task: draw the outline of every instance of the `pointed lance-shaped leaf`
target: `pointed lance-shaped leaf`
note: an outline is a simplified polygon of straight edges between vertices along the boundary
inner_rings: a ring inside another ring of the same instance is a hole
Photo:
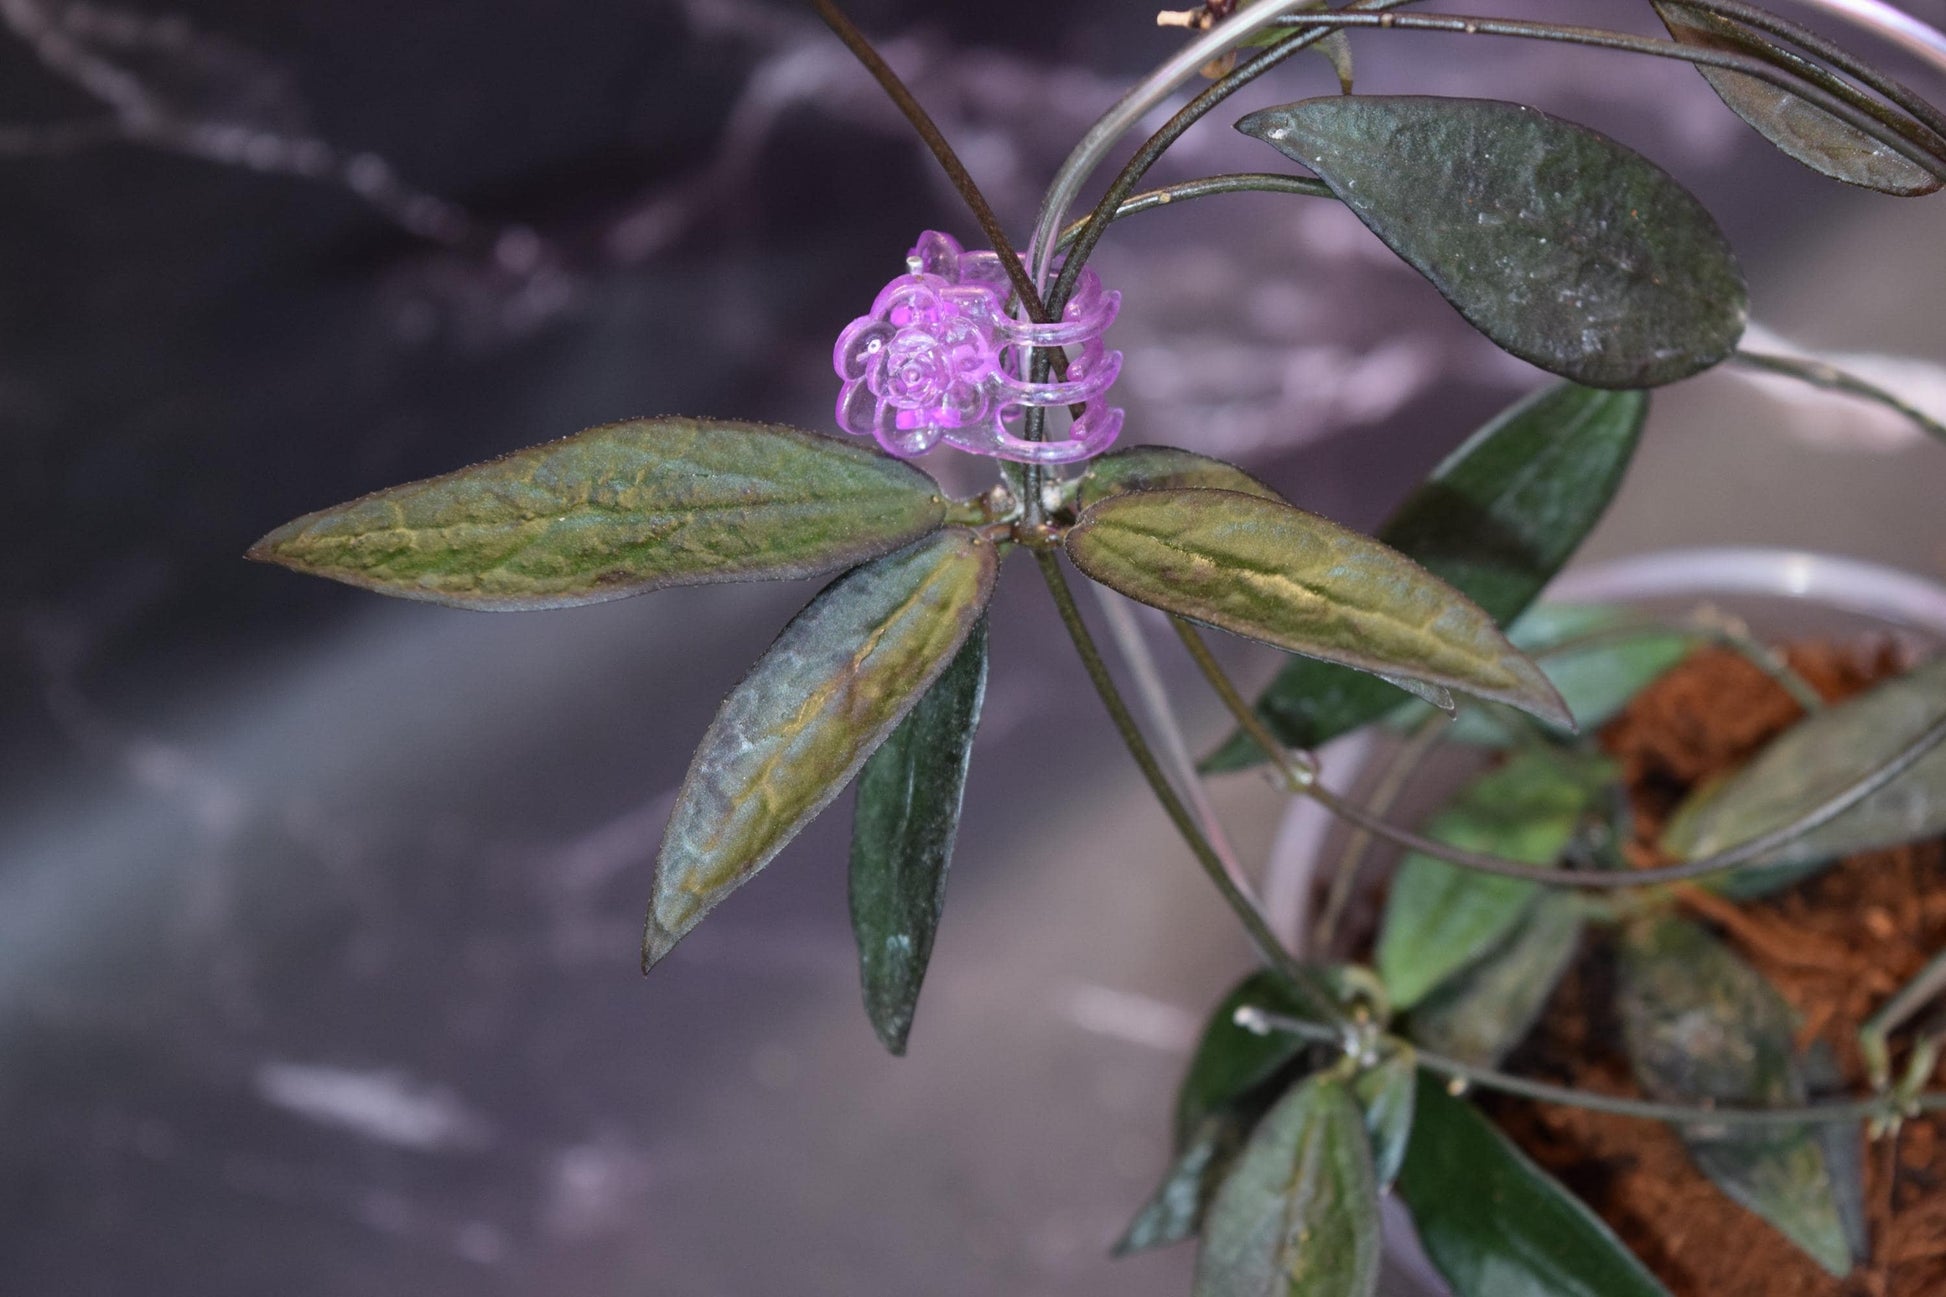
[[[1520,401],[1477,432],[1439,466],[1379,531],[1376,537],[1470,597],[1503,626],[1524,611],[1599,521],[1625,475],[1646,418],[1649,397],[1641,392],[1608,392],[1559,383]],[[1285,665],[1257,701],[1257,711],[1274,734],[1294,747],[1311,748],[1393,711],[1403,700],[1384,682],[1319,660],[1295,659]],[[1237,734],[1204,764],[1212,772],[1248,768],[1266,759],[1247,735]]]
[[[295,520],[266,535],[249,556],[395,596],[484,610],[522,610],[594,603],[665,587],[721,581],[791,579],[848,568],[902,546],[942,526],[946,506],[935,482],[917,468],[861,444],[784,427],[663,417],[606,425],[443,475],[381,491]]]
[[[971,530],[951,527],[849,573],[828,587],[790,622],[754,668],[726,699],[692,759],[658,857],[643,950],[645,969],[662,957],[716,905],[760,869],[843,789],[869,756],[945,670],[978,621],[992,592],[998,562],[994,545]]]
[[[1571,727],[1564,705],[1537,666],[1506,641],[1487,614],[1447,584],[1380,542],[1283,503],[1220,489],[1132,492],[1104,500],[1084,512],[1066,535],[1066,548],[1078,568],[1098,582],[1142,603],[1293,652],[1370,672],[1401,676],[1499,701]]]
[[[1207,1021],[1178,1092],[1173,1123],[1173,1159],[1160,1184],[1114,1247],[1117,1256],[1185,1241],[1199,1233],[1208,1204],[1252,1131],[1279,1093],[1305,1065],[1308,1047],[1298,1035],[1282,1032],[1259,1033],[1236,1025],[1235,1013],[1244,1006],[1292,1016],[1304,1016],[1306,1007],[1277,975],[1263,970],[1244,979],[1220,1002]]]
[[[1322,1074],[1300,1083],[1263,1119],[1211,1205],[1196,1264],[1195,1297],[1369,1297],[1377,1291],[1380,1245],[1378,1194],[1370,1141],[1362,1112],[1344,1082]]]
[[[1599,1218],[1535,1165],[1469,1103],[1449,1095],[1441,1085],[1418,1086],[1417,1109],[1400,1186],[1428,1256],[1459,1297],[1667,1297],[1669,1293]]]
[[[1788,156],[1822,174],[1847,183],[1898,196],[1919,196],[1939,190],[1941,177],[1799,95],[1760,78],[1722,68],[1699,66],[1698,70],[1731,110]],[[1669,0],[1654,0],[1654,7],[1675,39],[1690,46],[1758,57],[1780,69],[1816,77],[1824,70],[1752,29],[1730,19]]]
[[[1376,963],[1393,1004],[1402,1009],[1415,1005],[1431,991],[1503,945],[1528,914],[1544,889],[1532,882],[1469,870],[1421,854],[1410,854],[1394,878],[1377,943]],[[1471,783],[1428,823],[1425,836],[1447,845],[1541,866],[1554,863],[1572,840],[1596,794],[1614,774],[1609,762],[1553,752],[1523,752]]]
[[[1687,190],[1649,160],[1598,133],[1512,102],[1435,97],[1345,96],[1309,100],[1248,115],[1237,126],[1311,169],[1396,253],[1427,277],[1469,322],[1505,350],[1550,372],[1596,388],[1644,388],[1673,382],[1711,367],[1732,353],[1746,326],[1747,293],[1740,269],[1715,220]]]
[[[1578,898],[1566,891],[1550,890],[1542,895],[1515,930],[1481,960],[1440,985],[1413,1008],[1406,1031],[1411,1039],[1428,1050],[1479,1067],[1494,1067],[1531,1031],[1576,955],[1584,927],[1583,910]]]
[[[1789,1106],[1804,1103],[1806,1088],[1794,1051],[1797,1017],[1764,977],[1697,923],[1665,916],[1637,923],[1625,931],[1619,952],[1617,1000],[1625,1045],[1638,1080],[1652,1097],[1672,1102],[1745,1106]],[[1853,1262],[1849,1236],[1823,1146],[1813,1131],[1802,1126],[1719,1127],[1685,1124],[1680,1133],[1699,1168],[1734,1200],[1770,1223],[1833,1275],[1846,1275]]]
[[[859,775],[850,861],[849,899],[867,1013],[882,1043],[895,1055],[903,1054],[940,918],[973,741],[983,702],[987,671],[987,630],[983,618],[937,681],[870,758]]]
[[[1827,708],[1786,731],[1737,772],[1693,795],[1678,811],[1665,832],[1663,848],[1679,859],[1696,859],[1722,852],[1784,827],[1809,808],[1831,798],[1904,750],[1946,715],[1946,654],[1851,699]],[[1792,867],[1946,834],[1946,743],[1925,754],[1895,778],[1825,824],[1761,857],[1759,868],[1738,871],[1737,879],[1760,879],[1767,872],[1785,873]]]

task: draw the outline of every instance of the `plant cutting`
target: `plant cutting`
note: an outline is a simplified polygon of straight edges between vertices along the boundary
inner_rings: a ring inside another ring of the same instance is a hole
[[[1727,364],[1759,368],[1889,406],[1946,441],[1946,431],[1895,396],[1823,365],[1742,350],[1748,295],[1734,251],[1700,202],[1650,159],[1584,126],[1494,99],[1355,94],[1354,42],[1401,31],[1560,42],[1693,64],[1737,116],[1814,173],[1893,196],[1923,196],[1946,184],[1946,114],[1819,34],[1743,0],[1643,4],[1668,36],[1416,10],[1410,0],[1217,0],[1168,19],[1197,33],[1076,144],[1020,252],[920,102],[831,0],[814,6],[911,120],[967,202],[987,247],[924,231],[835,340],[833,432],[684,416],[621,421],[304,516],[265,535],[251,556],[387,594],[475,610],[543,610],[710,582],[832,577],[755,664],[700,740],[654,867],[641,957],[650,970],[854,784],[851,901],[867,1013],[887,1049],[905,1051],[938,924],[988,667],[986,617],[1003,566],[1034,568],[1140,774],[1262,958],[1211,1019],[1177,1103],[1174,1164],[1123,1240],[1125,1250],[1196,1239],[1201,1297],[1375,1292],[1381,1198],[1397,1182],[1443,1275],[1460,1294],[1666,1292],[1609,1227],[1517,1150],[1461,1093],[1498,1092],[1672,1126],[1715,1184],[1836,1274],[1870,1253],[1830,1189],[1843,1134],[1888,1133],[1946,1102],[1931,1086],[1939,1042],[1922,1012],[1946,974],[1928,969],[1866,1025],[1862,1084],[1834,1094],[1826,1061],[1801,1052],[1789,1006],[1696,915],[1697,891],[1735,912],[1735,897],[1802,884],[1835,858],[1946,833],[1946,685],[1938,662],[1913,662],[1853,701],[1830,705],[1773,651],[1730,626],[1669,625],[1605,611],[1523,616],[1605,511],[1641,437],[1651,390]],[[1122,300],[1088,263],[1115,223],[1154,209],[1254,190],[1344,205],[1487,339],[1558,380],[1468,436],[1373,537],[1296,507],[1243,471],[1182,446],[1127,445],[1110,334]],[[1279,937],[1190,794],[1202,774],[1257,768],[1370,835],[1407,848],[1369,964],[1298,955]],[[1702,788],[1651,841],[1640,840],[1593,728],[1704,638],[1785,688],[1806,715],[1748,762]],[[1165,614],[1237,728],[1199,770],[1157,754],[1074,595],[1069,571]],[[1501,1070],[1592,927],[1620,947],[1626,1044],[1642,1094],[1619,1095]],[[1345,795],[1315,750],[1367,724],[1409,729],[1405,757],[1461,740],[1505,754],[1420,833]],[[1251,113],[1235,123],[1278,169],[1140,189],[1154,162],[1232,96],[1308,49],[1328,54],[1339,92]],[[1131,156],[1081,220],[1070,210],[1110,148],[1199,72],[1209,81]],[[1288,655],[1267,689],[1249,700],[1204,639],[1211,627]],[[991,458],[992,488],[955,499],[914,462],[933,453]]]

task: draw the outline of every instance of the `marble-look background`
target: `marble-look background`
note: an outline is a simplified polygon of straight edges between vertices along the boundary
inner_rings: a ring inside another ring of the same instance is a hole
[[[974,229],[873,86],[801,7],[774,0],[187,1],[166,9],[0,0],[0,501],[0,1291],[11,1297],[886,1294],[1029,1297],[1186,1293],[1187,1251],[1110,1264],[1103,1250],[1161,1166],[1168,1096],[1203,1007],[1247,965],[1247,952],[1142,793],[1059,639],[1044,592],[1019,570],[1002,583],[991,688],[947,917],[908,1060],[884,1058],[859,1012],[842,892],[847,815],[841,804],[644,983],[633,970],[639,918],[669,797],[717,701],[810,590],[782,585],[687,590],[552,615],[484,616],[387,601],[239,561],[258,533],[321,504],[625,415],[684,411],[827,425],[829,343],[926,227]],[[1171,441],[1244,461],[1304,505],[1367,528],[1479,420],[1539,380],[1489,347],[1332,204],[1253,196],[1149,215],[1117,228],[1097,265],[1123,293],[1129,441]],[[1363,89],[1514,96],[1601,126],[1663,161],[1707,200],[1747,258],[1759,321],[1808,346],[1946,360],[1942,208],[1845,191],[1772,155],[1683,67],[1446,36],[1355,37]],[[1728,540],[1805,544],[1946,572],[1942,453],[1840,404],[1787,404],[1738,379],[1710,376],[1664,395],[1633,479],[1590,553]],[[1016,230],[1075,135],[1173,43],[1133,0],[859,0],[855,13],[919,90]],[[1193,134],[1165,175],[1284,165],[1225,126],[1248,108],[1329,91],[1324,64],[1300,59]],[[1262,857],[1280,807],[1248,777],[1216,789],[1244,852]],[[1646,3],[1532,0],[1493,7],[1650,29]],[[1901,377],[1935,403],[1946,386],[1925,362]],[[1186,686],[1197,740],[1218,721]]]

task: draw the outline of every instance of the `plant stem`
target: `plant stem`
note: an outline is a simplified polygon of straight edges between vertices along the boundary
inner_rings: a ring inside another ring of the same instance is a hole
[[[1278,23],[1296,30],[1341,30],[1355,28],[1429,31],[1469,35],[1509,37],[1565,43],[1675,60],[1750,76],[1798,96],[1941,179],[1946,181],[1946,139],[1929,127],[1864,96],[1836,92],[1821,82],[1747,54],[1597,28],[1460,15],[1388,14],[1378,15],[1333,13],[1285,15]]]
[[[1424,759],[1439,744],[1449,727],[1448,719],[1436,710],[1427,715],[1393,756],[1370,800],[1374,814],[1385,815],[1403,792]],[[1320,955],[1327,953],[1350,902],[1357,876],[1375,837],[1368,829],[1354,829],[1338,864],[1327,899],[1313,929],[1312,946]]]
[[[1111,216],[1111,222],[1144,212],[1204,197],[1247,192],[1283,193],[1336,200],[1336,196],[1323,182],[1311,178],[1273,173],[1228,173],[1164,186],[1133,195],[1121,204]],[[1068,225],[1057,240],[1056,251],[1066,251],[1086,227],[1084,218]]]
[[[1040,295],[987,199],[923,106],[834,0],[812,0],[813,8],[879,84],[924,141],[975,218],[1009,276],[1010,283],[1031,319],[1042,324],[1052,320]]]
[[[1732,361],[1747,367],[1793,378],[1818,388],[1837,392],[1874,402],[1906,418],[1927,434],[1946,444],[1946,425],[1888,391],[1820,361],[1801,359],[1779,355],[1738,350],[1731,357]]]
[[[1243,926],[1265,963],[1285,977],[1306,1003],[1306,1010],[1326,1022],[1343,1022],[1333,996],[1314,972],[1289,954],[1247,896],[1234,883],[1164,773],[1121,694],[1083,618],[1055,553],[1045,548],[1035,550],[1035,558],[1064,625],[1090,679],[1137,766],[1167,815],[1216,889]]]
[[[1244,699],[1194,629],[1184,624],[1178,630],[1212,687],[1242,729],[1277,766],[1292,792],[1309,796],[1340,817],[1397,846],[1478,872],[1561,886],[1598,890],[1619,890],[1692,880],[1737,868],[1790,843],[1822,826],[1895,779],[1946,740],[1946,714],[1940,717],[1897,754],[1784,825],[1727,850],[1697,860],[1658,868],[1625,871],[1571,870],[1539,866],[1457,848],[1399,828],[1323,787],[1314,761],[1299,762],[1269,731],[1262,719]]]
[[[1725,17],[1784,39],[1813,57],[1823,60],[1913,116],[1936,133],[1946,137],[1946,116],[1921,96],[1810,29],[1740,0],[1684,0],[1690,7]],[[1848,11],[1841,16],[1886,36],[1884,29]],[[1935,55],[1928,61],[1940,63]]]
[[[1367,828],[1388,842],[1460,867],[1491,874],[1547,884],[1594,890],[1618,890],[1695,880],[1749,864],[1831,821],[1905,772],[1946,739],[1946,716],[1942,716],[1893,757],[1784,825],[1730,849],[1696,860],[1662,867],[1623,871],[1578,871],[1536,866],[1452,847],[1393,826],[1324,788],[1313,778],[1299,789],[1347,821]]]
[[[1470,1086],[1497,1091],[1537,1101],[1624,1116],[1685,1125],[1736,1127],[1784,1126],[1857,1121],[1946,1109],[1946,1092],[1924,1093],[1903,1101],[1883,1097],[1772,1108],[1755,1108],[1673,1104],[1596,1093],[1516,1076],[1411,1047],[1419,1066]],[[1248,1030],[1285,1032],[1320,1044],[1342,1044],[1342,1034],[1320,1024],[1247,1007],[1237,1012],[1237,1024]]]
[[[1329,29],[1319,28],[1298,35],[1257,55],[1199,93],[1143,144],[1113,180],[1073,242],[1058,278],[1046,297],[1050,303],[1065,304],[1079,276],[1117,210],[1160,156],[1195,123],[1246,85],[1329,34]],[[1043,207],[1035,245],[1052,241],[1061,226],[1067,202],[1078,189],[1088,170],[1125,126],[1120,126],[1097,142],[1095,138],[1118,119],[1111,113],[1069,159]],[[1417,0],[1353,0],[1345,11],[1376,12],[1398,8]],[[1263,24],[1245,28],[1233,17],[1211,35],[1234,30],[1239,41]],[[1240,17],[1254,22],[1251,10]]]
[[[1228,842],[1197,771],[1154,656],[1136,616],[1137,604],[1101,586],[1090,582],[1109,629],[1110,638],[1135,682],[1137,696],[1141,701],[1167,769],[1206,838],[1224,866],[1228,876],[1261,913],[1261,906],[1233,849]]]

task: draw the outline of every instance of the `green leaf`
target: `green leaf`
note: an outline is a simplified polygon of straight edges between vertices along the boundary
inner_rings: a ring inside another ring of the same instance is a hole
[[[1429,993],[1414,1010],[1409,1021],[1409,1037],[1427,1050],[1482,1067],[1494,1067],[1530,1032],[1578,951],[1584,924],[1580,905],[1573,896],[1557,891],[1544,892],[1516,928],[1478,962]]]
[[[1234,1021],[1237,1010],[1252,1006],[1276,1015],[1308,1017],[1307,1005],[1293,994],[1286,983],[1274,973],[1261,970],[1243,979],[1219,1004],[1207,1021],[1178,1092],[1173,1125],[1178,1152],[1187,1147],[1191,1135],[1206,1117],[1230,1107],[1279,1074],[1306,1049],[1305,1041],[1290,1032],[1259,1033],[1239,1026]]]
[[[642,955],[645,968],[659,960],[718,903],[759,870],[843,789],[869,756],[944,671],[976,624],[991,594],[998,563],[995,547],[973,531],[952,527],[849,573],[826,588],[791,622],[722,706],[691,762],[658,857]]]
[[[258,541],[248,556],[395,596],[484,610],[534,609],[594,603],[665,587],[721,581],[797,578],[847,568],[898,548],[942,526],[945,506],[937,485],[920,470],[859,443],[766,425],[667,418],[610,424],[430,479],[399,486],[289,522]]]
[[[1505,641],[1490,617],[1455,590],[1381,543],[1280,502],[1226,490],[1164,490],[1129,493],[1103,500],[1084,512],[1065,537],[1068,553],[1085,575],[1133,599],[1279,648],[1373,672],[1403,676],[1501,701],[1569,725],[1563,706],[1539,669]]]
[[[1416,853],[1408,856],[1394,879],[1377,944],[1377,967],[1395,1007],[1410,1008],[1447,979],[1502,945],[1527,915],[1542,890],[1535,883],[1464,869]],[[1606,761],[1561,753],[1525,752],[1470,784],[1427,825],[1424,835],[1444,844],[1536,865],[1553,864],[1574,837],[1596,792],[1614,775]]]
[[[1438,467],[1376,536],[1463,592],[1502,625],[1520,615],[1573,553],[1602,515],[1624,476],[1647,416],[1647,394],[1606,392],[1560,383],[1519,402],[1476,433]],[[1295,747],[1310,749],[1393,710],[1402,700],[1386,684],[1327,663],[1300,658],[1287,664],[1257,701],[1257,709],[1274,734]],[[1238,734],[1204,765],[1211,772],[1247,768],[1265,759],[1248,737]]]
[[[1825,175],[1847,183],[1899,196],[1920,196],[1940,189],[1941,178],[1799,95],[1744,73],[1699,66],[1698,70],[1729,108],[1788,156]],[[1754,56],[1786,71],[1820,73],[1823,69],[1737,22],[1669,0],[1655,0],[1653,5],[1676,40],[1695,47]]]
[[[1343,1082],[1320,1075],[1298,1084],[1262,1121],[1211,1205],[1196,1266],[1195,1297],[1370,1297],[1377,1289],[1380,1247],[1378,1196],[1370,1144],[1360,1109]]]
[[[1468,1103],[1450,1096],[1437,1084],[1418,1088],[1417,1112],[1400,1186],[1428,1255],[1458,1297],[1670,1297],[1667,1291],[1599,1218],[1535,1165]]]
[[[1583,634],[1621,625],[1631,617],[1623,610],[1597,606],[1542,604],[1530,609],[1508,631],[1509,642],[1533,656],[1564,699],[1583,733],[1592,732],[1617,715],[1637,693],[1683,660],[1698,643],[1697,638],[1679,631],[1644,630],[1625,639],[1559,652],[1545,652],[1548,646]],[[1511,737],[1506,725],[1475,709],[1462,712],[1442,737],[1443,741],[1504,749]],[[1390,722],[1409,727],[1426,713],[1409,707],[1392,717]]]
[[[1174,1158],[1161,1183],[1113,1249],[1116,1255],[1177,1243],[1197,1235],[1210,1200],[1253,1129],[1276,1097],[1276,1087],[1289,1082],[1307,1048],[1300,1038],[1287,1032],[1256,1033],[1235,1025],[1237,1009],[1253,1006],[1278,1015],[1304,1016],[1305,1006],[1275,974],[1263,970],[1244,979],[1223,998],[1208,1020],[1178,1092],[1173,1124]]]
[[[983,703],[987,671],[987,631],[983,618],[937,681],[866,763],[860,775],[853,822],[849,896],[867,1013],[882,1043],[893,1055],[903,1055],[941,912],[973,740]]]
[[[1941,656],[1846,702],[1827,708],[1790,728],[1736,773],[1691,795],[1666,828],[1662,847],[1677,860],[1697,859],[1726,851],[1786,825],[1808,808],[1839,793],[1915,741],[1946,712],[1946,656]],[[1759,869],[1737,871],[1737,880],[1749,880],[1860,852],[1946,834],[1946,744],[1933,749],[1891,782],[1819,828],[1761,857]]]
[[[1117,1257],[1184,1242],[1200,1233],[1207,1209],[1266,1107],[1260,1105],[1246,1105],[1207,1116],[1192,1133],[1163,1176],[1163,1180],[1114,1245],[1111,1254]]]
[[[1381,1194],[1389,1190],[1401,1170],[1409,1142],[1415,1109],[1418,1069],[1414,1050],[1402,1046],[1375,1065],[1361,1072],[1353,1082],[1353,1092],[1361,1107],[1371,1143],[1377,1187]]]
[[[1714,1102],[1744,1106],[1785,1106],[1804,1102],[1805,1086],[1792,1051],[1797,1017],[1767,981],[1703,928],[1687,920],[1667,917],[1638,923],[1626,931],[1621,945],[1617,999],[1627,1049],[1639,1083],[1654,1098],[1687,1103]],[[1777,1228],[1828,1271],[1840,1277],[1850,1270],[1853,1257],[1822,1146],[1813,1131],[1803,1127],[1712,1127],[1689,1124],[1681,1132],[1696,1164],[1730,1197]]]
[[[1163,446],[1137,446],[1115,451],[1092,460],[1078,485],[1076,505],[1083,510],[1110,497],[1127,492],[1167,489],[1222,489],[1279,501],[1283,499],[1278,493],[1242,469],[1217,459],[1176,448]]]
[[[1716,222],[1690,193],[1649,160],[1596,132],[1518,104],[1458,98],[1351,96],[1313,99],[1248,115],[1237,127],[1311,169],[1395,252],[1426,276],[1469,322],[1507,351],[1553,373],[1596,388],[1643,388],[1670,383],[1711,367],[1732,353],[1745,328],[1748,297],[1741,272]]]

